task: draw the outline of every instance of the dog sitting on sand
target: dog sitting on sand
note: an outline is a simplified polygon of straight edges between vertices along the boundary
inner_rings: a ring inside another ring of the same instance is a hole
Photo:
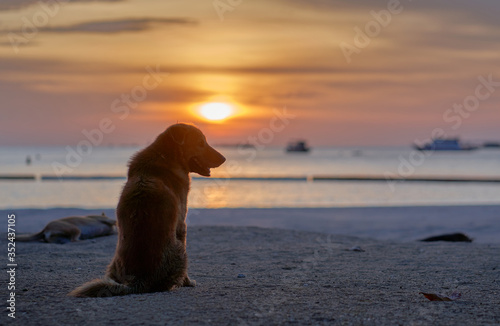
[[[124,295],[138,293],[169,291],[181,286],[195,286],[195,281],[190,279],[187,272],[186,233],[187,198],[190,185],[189,173],[194,172],[206,177],[210,177],[210,169],[220,166],[226,159],[208,144],[205,137],[199,129],[191,125],[183,124],[176,124],[171,126],[158,136],[152,144],[133,156],[129,164],[128,179],[123,189],[117,208],[118,242],[115,254],[104,278],[91,281],[73,290],[69,295],[79,297],[95,297]]]
[[[73,242],[112,234],[114,232],[114,228],[116,221],[111,219],[103,213],[100,215],[78,216],[63,218],[49,222],[43,230],[37,233],[30,235],[20,235],[16,237],[16,241],[42,241],[50,243],[56,243],[63,244],[69,242]]]

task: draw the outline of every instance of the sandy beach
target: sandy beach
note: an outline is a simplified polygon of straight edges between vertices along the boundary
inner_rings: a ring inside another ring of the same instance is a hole
[[[464,243],[426,243],[411,241],[379,240],[335,234],[245,226],[197,226],[192,222],[188,232],[188,251],[190,259],[190,274],[198,283],[197,287],[180,289],[169,293],[157,293],[108,298],[77,299],[65,296],[69,291],[86,281],[102,276],[114,252],[117,235],[62,245],[38,243],[16,243],[16,321],[23,325],[271,325],[285,324],[306,325],[494,325],[500,324],[500,244]],[[32,230],[39,229],[40,216],[69,213],[67,209],[55,210],[24,210],[15,213],[31,217],[18,218],[20,231],[28,224]],[[461,292],[462,298],[452,302],[431,302],[418,292],[443,293]],[[12,321],[5,310],[0,319],[1,325]],[[209,211],[216,214],[218,210],[201,210],[193,216],[200,217]],[[252,218],[252,211],[235,210]],[[6,300],[9,292],[5,289],[1,291]],[[365,251],[352,251],[352,247],[358,247]],[[6,239],[2,237],[1,244],[6,247]]]

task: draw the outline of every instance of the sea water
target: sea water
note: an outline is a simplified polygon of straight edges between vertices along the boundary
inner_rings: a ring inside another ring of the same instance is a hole
[[[195,208],[246,207],[314,207],[389,206],[452,205],[500,205],[500,182],[423,182],[394,181],[393,178],[466,178],[490,180],[500,179],[500,149],[481,149],[473,151],[421,153],[406,147],[396,148],[314,148],[310,153],[286,153],[283,148],[251,148],[219,147],[218,150],[228,159],[224,165],[212,171],[212,178],[203,178],[194,173],[188,206]],[[112,208],[116,206],[126,176],[128,160],[140,147],[96,147],[76,156],[72,147],[0,147],[0,176],[11,175],[35,176],[30,180],[0,180],[0,208],[18,208],[22,207],[39,208],[59,207]],[[336,180],[317,180],[318,176],[336,177]],[[357,180],[337,180],[354,176]],[[363,180],[375,177],[378,181]]]

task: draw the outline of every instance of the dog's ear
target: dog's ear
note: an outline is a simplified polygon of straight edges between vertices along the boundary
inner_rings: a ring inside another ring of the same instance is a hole
[[[184,125],[180,124],[176,124],[168,128],[168,132],[169,136],[173,139],[174,142],[180,145],[184,144],[185,139],[187,134],[187,129]]]

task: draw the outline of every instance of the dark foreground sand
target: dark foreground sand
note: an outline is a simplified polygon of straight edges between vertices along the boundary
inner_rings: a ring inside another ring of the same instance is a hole
[[[188,248],[190,259],[190,275],[199,282],[197,288],[184,288],[173,292],[136,295],[122,297],[79,299],[65,296],[69,291],[86,281],[102,275],[114,252],[117,235],[63,245],[36,243],[17,243],[16,306],[16,324],[25,325],[274,325],[282,324],[305,325],[500,325],[500,245],[468,243],[447,243],[391,242],[306,232],[248,227],[190,227],[188,235]],[[452,302],[430,302],[421,295],[419,291],[449,293],[456,291],[462,292],[462,299]],[[11,322],[5,310],[0,317],[0,324]],[[3,303],[8,297],[6,283],[1,292]],[[361,247],[365,252],[345,250],[355,246]],[[2,237],[0,244],[6,249],[6,240]]]

